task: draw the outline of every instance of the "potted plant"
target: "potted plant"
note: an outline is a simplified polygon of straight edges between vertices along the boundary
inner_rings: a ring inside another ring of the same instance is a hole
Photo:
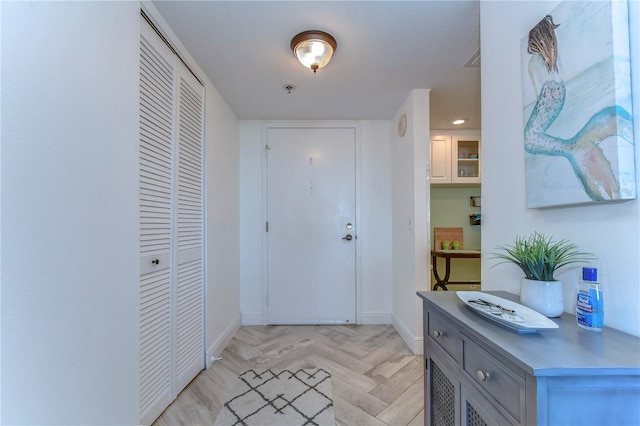
[[[555,272],[559,269],[572,264],[586,262],[594,259],[592,254],[578,251],[577,246],[565,239],[556,242],[550,237],[538,232],[525,237],[517,236],[514,245],[498,246],[504,253],[494,253],[493,258],[502,259],[498,264],[505,263],[512,263],[516,265],[524,272],[525,276],[522,280],[520,300],[522,304],[531,308],[548,317],[556,317],[562,314],[564,307],[563,300],[562,283],[555,278]]]

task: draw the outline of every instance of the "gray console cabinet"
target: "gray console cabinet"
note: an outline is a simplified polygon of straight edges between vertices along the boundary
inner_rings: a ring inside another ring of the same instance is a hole
[[[425,425],[640,425],[640,339],[607,327],[602,333],[593,333],[576,327],[575,316],[564,314],[554,320],[560,328],[527,334],[519,334],[476,314],[461,302],[455,292],[417,292],[423,300],[425,372]],[[517,296],[504,292],[490,292],[495,295],[517,301]]]

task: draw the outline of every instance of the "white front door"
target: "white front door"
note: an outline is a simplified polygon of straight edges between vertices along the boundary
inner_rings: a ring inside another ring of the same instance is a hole
[[[355,128],[269,128],[267,132],[267,213],[268,222],[267,243],[267,314],[269,324],[356,323],[356,286],[355,159]]]

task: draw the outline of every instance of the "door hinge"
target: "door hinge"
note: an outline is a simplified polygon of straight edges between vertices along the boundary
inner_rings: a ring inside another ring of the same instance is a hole
[[[265,225],[266,232],[269,232],[269,222],[267,221],[266,220]]]

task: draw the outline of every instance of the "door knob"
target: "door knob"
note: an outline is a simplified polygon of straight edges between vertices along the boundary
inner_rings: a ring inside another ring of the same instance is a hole
[[[353,238],[351,234],[347,234],[346,236],[342,237],[343,240],[347,240],[348,241],[352,240],[352,238]]]

